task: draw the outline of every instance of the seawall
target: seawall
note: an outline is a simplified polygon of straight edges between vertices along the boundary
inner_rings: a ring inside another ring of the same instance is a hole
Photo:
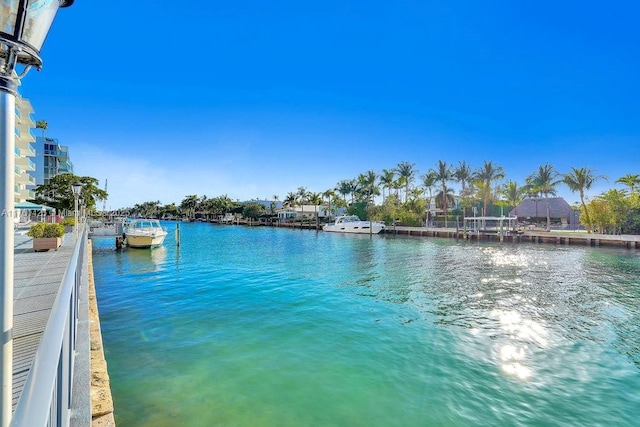
[[[91,380],[91,405],[92,427],[108,427],[115,426],[113,399],[112,398],[106,360],[104,354],[94,279],[92,259],[92,243],[89,239],[88,250],[88,286],[90,338]]]
[[[565,231],[520,231],[516,232],[508,231],[501,233],[496,230],[466,231],[461,228],[452,228],[396,226],[391,225],[386,227],[383,234],[403,235],[415,237],[439,237],[472,240],[479,241],[483,240],[516,243],[544,243],[560,245],[578,245],[598,247],[605,246],[633,249],[640,249],[640,235],[628,235],[590,234]],[[321,231],[323,226],[311,221],[306,223],[269,223],[257,221],[243,221],[239,220],[232,223],[219,223],[229,225],[260,226],[267,226],[314,230]]]

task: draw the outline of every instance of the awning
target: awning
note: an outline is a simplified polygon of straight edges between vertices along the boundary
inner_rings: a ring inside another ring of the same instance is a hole
[[[21,202],[14,205],[15,210],[16,209],[24,209],[29,210],[40,211],[44,210],[52,212],[56,209],[48,206],[47,206],[25,201],[26,202]]]

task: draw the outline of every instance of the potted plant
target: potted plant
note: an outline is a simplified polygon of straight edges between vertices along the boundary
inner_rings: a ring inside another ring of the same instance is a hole
[[[62,222],[63,227],[64,225],[65,231],[66,232],[73,232],[73,228],[75,225],[75,218],[71,217],[67,217],[69,218],[65,218]]]
[[[62,245],[62,236],[63,238],[65,231],[63,224],[53,223],[41,223],[43,222],[32,225],[27,235],[33,238],[33,248],[35,252],[44,251],[51,249],[58,250],[56,249]]]

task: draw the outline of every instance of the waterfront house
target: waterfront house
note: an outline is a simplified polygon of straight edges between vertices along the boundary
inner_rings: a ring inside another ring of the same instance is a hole
[[[299,220],[315,220],[317,215],[319,219],[328,219],[331,215],[329,211],[329,207],[324,205],[301,205],[299,206],[292,206],[276,210],[279,221],[286,221],[292,218]],[[333,205],[331,209],[336,209]]]

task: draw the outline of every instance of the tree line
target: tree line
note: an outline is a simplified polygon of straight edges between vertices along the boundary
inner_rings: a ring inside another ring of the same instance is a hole
[[[313,192],[302,186],[288,193],[282,200],[276,194],[266,204],[255,200],[244,202],[233,201],[227,195],[211,198],[206,196],[188,195],[178,204],[161,205],[160,201],[145,202],[128,209],[133,213],[141,216],[203,218],[231,213],[237,213],[250,218],[274,215],[279,206],[288,207],[313,205],[316,212],[321,205],[334,214],[341,208],[364,219],[381,220],[388,224],[400,222],[405,225],[419,226],[430,220],[435,220],[448,228],[457,217],[470,215],[473,209],[481,216],[496,216],[514,208],[526,198],[549,198],[557,195],[557,190],[562,184],[579,196],[580,223],[590,232],[640,234],[640,175],[627,174],[614,181],[629,187],[621,190],[613,189],[591,198],[586,194],[598,180],[609,180],[588,167],[573,168],[565,173],[559,173],[552,164],[539,165],[521,184],[507,178],[503,168],[490,161],[484,161],[481,167],[474,168],[465,161],[452,164],[439,160],[434,167],[421,174],[413,163],[402,161],[394,167],[378,172],[371,170],[358,174],[355,178],[341,180],[332,188],[318,192]],[[550,219],[547,211],[546,228],[550,228]]]

